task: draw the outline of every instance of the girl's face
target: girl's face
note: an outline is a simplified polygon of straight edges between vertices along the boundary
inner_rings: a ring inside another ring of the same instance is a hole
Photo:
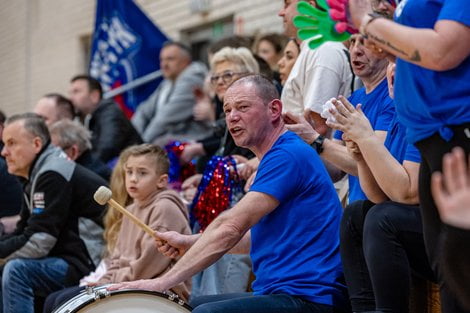
[[[155,160],[145,155],[139,156],[130,156],[124,166],[125,174],[125,183],[126,189],[130,197],[134,199],[135,202],[141,202],[145,200],[155,192],[161,188],[162,188],[162,178],[168,176],[159,174],[156,167]]]
[[[282,85],[284,85],[293,67],[298,56],[300,51],[298,45],[293,41],[295,40],[290,40],[287,44],[284,50],[282,58],[280,59],[278,63],[279,71],[281,82]]]
[[[275,68],[276,65],[280,58],[280,53],[276,52],[275,48],[271,42],[267,40],[261,40],[258,45],[258,48],[257,55],[262,58],[268,63],[271,68]]]

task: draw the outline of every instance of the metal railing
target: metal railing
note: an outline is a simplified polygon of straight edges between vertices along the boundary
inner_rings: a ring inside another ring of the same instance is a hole
[[[138,78],[128,83],[117,88],[111,90],[105,93],[104,92],[103,98],[106,99],[112,98],[116,96],[124,93],[132,89],[136,88],[149,82],[159,78],[163,75],[161,71],[162,70],[158,70]]]

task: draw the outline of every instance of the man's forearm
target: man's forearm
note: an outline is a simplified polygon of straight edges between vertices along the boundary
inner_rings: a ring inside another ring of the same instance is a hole
[[[245,234],[242,238],[229,252],[231,254],[248,254],[250,253],[251,245],[251,231],[249,231],[245,233]]]
[[[323,146],[324,146],[323,151],[321,154],[321,157],[341,170],[351,175],[356,176],[358,175],[357,166],[356,162],[349,154],[346,147],[329,139],[325,139]]]
[[[188,279],[217,261],[221,257],[237,244],[244,234],[236,232],[234,232],[232,228],[223,223],[224,219],[216,220],[211,223],[205,231],[200,237],[167,274],[162,277],[167,285],[167,289],[171,288]]]
[[[389,199],[381,189],[374,177],[371,171],[366,162],[363,160],[357,162],[358,170],[358,175],[361,188],[364,192],[369,200],[375,203],[380,203]]]

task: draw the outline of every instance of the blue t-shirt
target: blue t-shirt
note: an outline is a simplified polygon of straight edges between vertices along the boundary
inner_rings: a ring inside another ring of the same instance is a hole
[[[411,161],[416,163],[420,163],[421,159],[420,154],[417,148],[413,145],[408,143],[406,139],[406,129],[399,121],[396,114],[390,125],[384,145],[393,157],[401,164],[405,161]]]
[[[251,230],[252,247],[251,254],[253,269],[256,279],[253,284],[254,293],[258,295],[271,294],[283,294],[296,295],[316,303],[339,306],[344,303],[345,286],[339,282],[342,272],[339,250],[339,227],[342,209],[330,178],[321,160],[314,150],[306,144],[295,134],[289,131],[280,137],[261,160],[255,180],[250,190],[271,195],[279,201],[279,206],[269,214],[263,217]]]
[[[401,122],[407,129],[407,138],[409,142],[414,143],[427,138],[438,131],[443,139],[450,140],[453,134],[450,128],[445,127],[451,125],[459,125],[470,121],[470,57],[467,57],[460,65],[453,69],[445,71],[437,71],[426,69],[397,58],[395,86],[395,97],[398,115]],[[434,28],[435,23],[440,20],[452,20],[470,27],[470,2],[466,0],[408,0],[401,3],[397,9],[395,18],[398,23],[417,28]]]
[[[389,96],[387,81],[385,78],[373,91],[367,94],[364,87],[355,91],[349,98],[349,101],[355,106],[360,103],[362,104],[362,110],[369,121],[372,127],[376,131],[387,131],[395,113],[395,108],[392,100]],[[349,185],[349,201],[350,203],[354,201],[367,199],[360,186],[358,177],[352,175],[348,175]],[[340,140],[343,133],[340,131],[336,131],[333,138]]]

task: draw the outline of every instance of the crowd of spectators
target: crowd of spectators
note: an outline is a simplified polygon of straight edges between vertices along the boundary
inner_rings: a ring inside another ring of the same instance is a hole
[[[285,0],[279,12],[285,33],[266,33],[254,37],[234,36],[213,42],[208,49],[208,66],[192,58],[191,50],[184,43],[173,41],[164,44],[158,57],[164,78],[155,91],[138,106],[130,121],[112,99],[104,99],[100,82],[85,73],[71,78],[69,94],[49,93],[39,99],[32,111],[7,117],[0,111],[0,257],[4,264],[1,271],[0,312],[39,312],[45,299],[44,313],[52,311],[88,286],[118,283],[110,289],[139,288],[159,291],[170,290],[192,305],[199,312],[409,312],[413,276],[439,285],[442,313],[470,312],[469,262],[470,198],[470,96],[470,7],[457,0],[442,0],[432,4],[422,0],[349,0],[348,15],[359,32],[345,42],[327,42],[314,50],[298,37],[293,21],[298,0]],[[221,215],[208,226],[190,222],[192,204],[214,157],[231,157],[236,163],[226,175],[238,175],[244,187]],[[110,185],[114,198],[156,231],[161,239],[155,242],[122,215],[93,201],[93,193],[101,185]],[[176,166],[195,164],[196,174],[183,180],[178,191],[167,186],[170,164],[164,146],[176,141],[185,144]],[[343,208],[332,184],[347,177],[348,197]],[[319,10],[317,0],[307,1]]]

